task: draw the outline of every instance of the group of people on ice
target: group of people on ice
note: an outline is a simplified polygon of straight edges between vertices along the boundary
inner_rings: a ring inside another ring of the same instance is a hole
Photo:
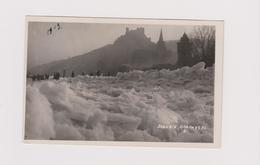
[[[71,76],[67,76],[65,69],[62,74],[59,72],[54,72],[53,75],[45,74],[33,74],[29,73],[27,74],[27,78],[29,78],[33,80],[34,81],[46,80],[51,79],[59,80],[62,76],[63,78],[68,77],[73,77],[71,78],[75,77],[75,74],[73,70],[70,75]],[[95,73],[85,74],[85,72],[82,72],[81,75],[98,76],[102,76],[102,74],[99,70]]]

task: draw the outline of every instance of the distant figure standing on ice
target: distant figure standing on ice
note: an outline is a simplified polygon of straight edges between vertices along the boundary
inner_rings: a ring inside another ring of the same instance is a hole
[[[98,70],[96,74],[98,76],[102,75],[100,74],[102,73]]]
[[[64,68],[63,73],[63,78],[65,78],[66,74],[66,70]]]

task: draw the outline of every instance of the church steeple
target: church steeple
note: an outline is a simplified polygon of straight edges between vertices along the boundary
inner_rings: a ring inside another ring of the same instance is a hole
[[[157,49],[160,51],[166,51],[166,48],[165,43],[163,39],[163,33],[161,28],[159,39],[157,43]]]
[[[167,51],[165,43],[163,37],[163,33],[161,28],[159,39],[157,43],[157,54],[159,59],[158,59],[159,61],[157,62],[161,63],[165,60],[164,59],[167,55]]]
[[[162,30],[161,28],[159,40],[158,42],[162,42],[163,40],[163,35]]]

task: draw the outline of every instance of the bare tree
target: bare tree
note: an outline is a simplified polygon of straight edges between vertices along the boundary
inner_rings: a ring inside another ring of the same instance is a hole
[[[193,57],[199,58],[198,59],[198,61],[204,61],[206,64],[206,68],[207,66],[211,66],[214,64],[215,60],[215,27],[213,26],[196,26],[190,36],[192,43],[192,49]]]

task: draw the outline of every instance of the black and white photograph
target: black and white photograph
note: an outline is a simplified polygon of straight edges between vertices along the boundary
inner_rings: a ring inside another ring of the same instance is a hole
[[[115,142],[119,143],[129,142],[153,144],[215,144],[220,142],[221,114],[221,97],[223,42],[223,21],[173,20],[145,19],[82,18],[50,17],[38,17],[30,16],[26,21],[26,63],[25,88],[24,141],[40,141],[101,142]]]
[[[260,0],[243,0],[235,1],[217,0],[210,1],[206,0],[165,0],[161,1],[141,0],[124,1],[120,0],[68,0],[64,1],[60,0],[10,0],[1,2],[0,48],[1,52],[0,80],[0,165],[50,165],[54,164],[71,165],[126,165],[141,164],[156,165],[169,162],[175,165],[260,165],[260,29]]]

